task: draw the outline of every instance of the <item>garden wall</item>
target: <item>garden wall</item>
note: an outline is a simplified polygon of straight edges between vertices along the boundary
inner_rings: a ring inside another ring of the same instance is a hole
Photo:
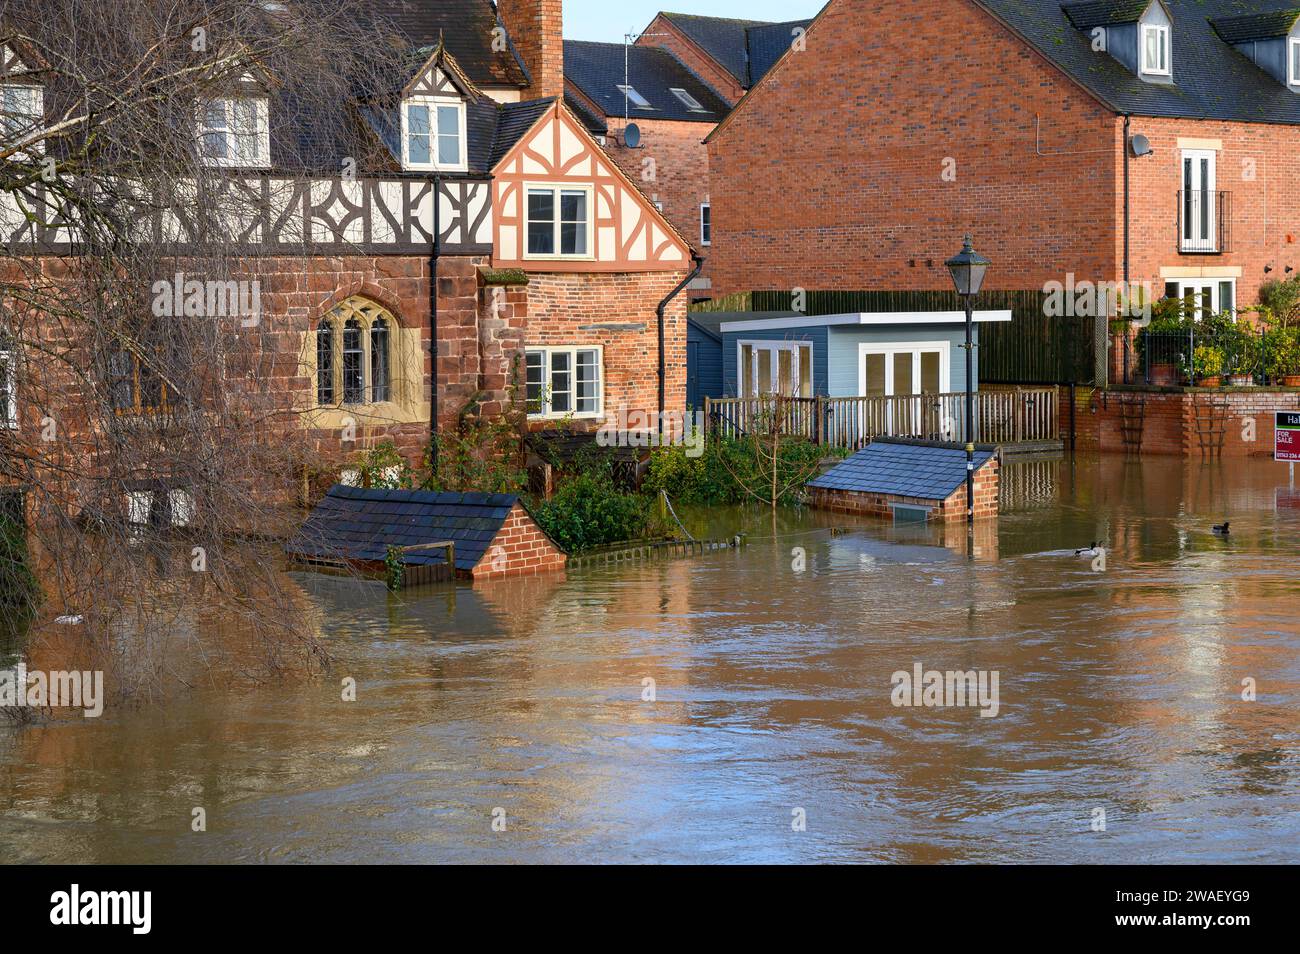
[[[1249,388],[1233,389],[1133,389],[1077,389],[1075,410],[1076,450],[1099,452],[1135,452],[1160,455],[1245,457],[1256,456],[1272,457],[1273,451],[1275,411],[1300,411],[1300,389]],[[1061,433],[1069,435],[1069,404],[1067,399],[1061,403]]]

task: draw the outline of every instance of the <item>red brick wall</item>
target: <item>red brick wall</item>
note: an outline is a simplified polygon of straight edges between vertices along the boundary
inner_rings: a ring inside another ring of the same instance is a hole
[[[492,541],[483,558],[470,572],[475,581],[556,571],[565,569],[567,557],[542,531],[523,507],[516,502],[505,522]]]
[[[657,15],[637,41],[637,45],[663,48],[671,52],[725,100],[732,106],[744,95],[745,90],[735,78],[720,66],[699,47],[662,16]]]
[[[718,130],[708,150],[714,230],[711,263],[715,294],[760,288],[947,289],[951,283],[942,262],[960,248],[962,234],[973,233],[976,247],[995,261],[986,288],[1034,288],[1072,271],[1081,276],[1115,276],[1119,262],[1114,231],[1120,132],[1116,118],[970,0],[836,0],[806,34],[807,49],[785,58]],[[944,181],[945,159],[955,160],[956,181]],[[1035,152],[1035,114],[1041,117],[1041,151]]]
[[[1259,285],[1268,278],[1285,278],[1285,265],[1300,268],[1300,164],[1300,128],[1278,124],[1253,124],[1134,117],[1131,131],[1149,137],[1154,154],[1131,160],[1131,273],[1133,280],[1152,282],[1157,293],[1162,293],[1165,279],[1160,276],[1160,267],[1241,267],[1242,273],[1236,284],[1238,306],[1256,302]],[[1216,189],[1231,193],[1228,249],[1221,255],[1181,255],[1177,241],[1177,193],[1182,187],[1180,138],[1219,140],[1222,146],[1216,158]],[[1274,269],[1267,275],[1263,269],[1268,264]]]
[[[600,344],[604,346],[604,398],[606,418],[612,421],[622,405],[629,411],[657,411],[657,376],[658,358],[656,306],[684,276],[684,272],[603,274],[563,273],[531,273],[528,288],[528,320],[525,335],[526,345],[571,345]],[[684,411],[685,399],[686,296],[680,293],[665,310],[666,375],[665,380],[665,408],[670,411]],[[641,328],[611,329],[592,326],[630,323]]]
[[[701,244],[700,221],[700,204],[709,201],[709,175],[707,150],[702,141],[714,126],[708,123],[635,119],[642,132],[641,147],[629,150],[619,144],[625,123],[621,117],[607,118],[609,133],[605,151],[623,171],[652,199],[660,203],[664,215],[686,240],[699,249],[707,262],[702,274],[707,277],[710,248]]]
[[[496,5],[514,46],[529,72],[533,84],[522,92],[522,99],[532,99],[563,96],[562,0],[496,0]]]
[[[1300,410],[1300,391],[1249,389],[1227,391],[1107,392],[1079,389],[1076,399],[1077,450],[1081,451],[1126,452],[1125,429],[1137,434],[1140,420],[1141,454],[1201,457],[1204,448],[1223,457],[1273,456],[1275,412]],[[1208,409],[1210,403],[1227,403],[1227,409],[1222,416],[1222,447],[1215,435],[1220,431],[1219,414]],[[1062,403],[1062,433],[1068,438],[1068,403]],[[1141,413],[1134,402],[1141,402]]]

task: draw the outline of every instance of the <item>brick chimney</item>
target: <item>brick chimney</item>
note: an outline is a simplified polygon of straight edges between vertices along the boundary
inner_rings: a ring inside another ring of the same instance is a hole
[[[562,0],[496,0],[497,9],[515,48],[530,74],[532,84],[521,93],[523,99],[534,99],[548,97],[562,97],[564,88],[562,22]]]

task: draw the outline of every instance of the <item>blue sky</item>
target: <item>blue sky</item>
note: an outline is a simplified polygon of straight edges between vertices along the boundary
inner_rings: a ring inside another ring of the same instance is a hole
[[[564,26],[563,33],[566,39],[614,42],[623,42],[624,34],[644,29],[659,10],[723,17],[775,21],[810,18],[822,7],[824,0],[685,0],[564,0],[563,9]]]

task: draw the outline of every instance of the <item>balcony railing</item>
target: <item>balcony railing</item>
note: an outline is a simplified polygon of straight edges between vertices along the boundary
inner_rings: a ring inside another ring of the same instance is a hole
[[[1218,254],[1229,250],[1229,236],[1231,193],[1226,191],[1180,190],[1177,194],[1177,236],[1179,252],[1187,254]]]

